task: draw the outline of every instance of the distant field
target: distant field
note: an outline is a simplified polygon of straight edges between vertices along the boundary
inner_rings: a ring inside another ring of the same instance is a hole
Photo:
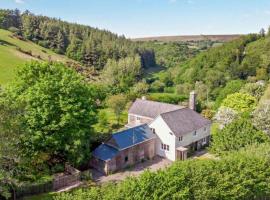
[[[136,41],[153,41],[170,42],[178,42],[197,41],[208,40],[215,41],[227,42],[238,38],[242,35],[235,34],[233,35],[193,35],[175,36],[167,36],[153,37],[135,38],[131,40]]]
[[[26,62],[32,60],[50,60],[64,62],[71,61],[66,57],[55,53],[32,42],[20,40],[12,36],[11,32],[1,29],[0,30],[0,85],[5,85],[13,79],[15,68],[22,65]],[[23,52],[31,52],[32,56],[26,53]]]

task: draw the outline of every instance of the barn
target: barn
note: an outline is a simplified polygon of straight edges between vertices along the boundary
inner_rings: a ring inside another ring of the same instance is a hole
[[[110,139],[107,142],[103,143],[94,150],[92,154],[92,158],[90,162],[91,166],[101,172],[107,175],[114,172],[127,167],[133,165],[146,159],[152,159],[155,155],[155,145],[156,135],[152,132],[147,124],[144,124],[139,126],[118,132],[112,135]]]

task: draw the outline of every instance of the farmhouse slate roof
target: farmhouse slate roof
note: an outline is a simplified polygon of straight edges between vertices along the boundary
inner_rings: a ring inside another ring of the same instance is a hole
[[[188,108],[185,108],[181,109],[165,113],[163,113],[160,115],[165,122],[171,130],[177,136],[181,136],[183,135],[199,129],[209,124],[211,124],[211,121],[201,116],[201,115],[194,111]]]
[[[143,142],[156,138],[156,135],[152,133],[152,132],[147,124],[144,124],[139,126],[121,131],[114,134],[112,136],[109,141],[99,146],[94,150],[92,155],[97,158],[105,161],[111,159],[116,156],[118,152],[124,149],[126,149]]]
[[[104,161],[109,160],[115,156],[116,156],[119,151],[113,147],[110,146],[106,144],[102,144],[100,145],[93,151],[92,155],[95,157]]]
[[[143,124],[143,125],[138,126],[121,131],[112,135],[111,139],[107,142],[106,143],[111,146],[114,147],[119,150],[119,151],[130,147],[148,140],[156,138],[156,135],[152,133],[152,132],[147,124]]]
[[[152,101],[147,100],[137,99],[132,105],[129,110],[129,114],[133,114],[148,117],[153,119],[160,115],[160,114],[172,111],[177,110],[184,108],[184,107],[176,105],[158,102]]]

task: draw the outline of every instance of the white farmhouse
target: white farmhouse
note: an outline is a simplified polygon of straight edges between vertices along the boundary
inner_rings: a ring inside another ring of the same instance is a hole
[[[190,95],[189,108],[176,105],[169,104],[151,101],[144,99],[138,99],[134,102],[129,110],[127,129],[113,134],[111,138],[103,143],[94,150],[92,154],[91,166],[103,173],[108,174],[124,168],[146,159],[151,159],[157,155],[161,156],[173,161],[178,160],[186,160],[188,152],[196,151],[209,144],[210,138],[210,131],[211,121],[203,117],[195,111],[196,103],[196,95],[193,91]]]
[[[144,99],[137,99],[133,104],[129,110],[127,127],[132,127],[147,123],[153,132],[157,136],[155,148],[156,150],[156,154],[174,161],[178,159],[182,160],[186,159],[188,151],[192,152],[200,149],[203,147],[208,145],[210,140],[210,133],[211,121],[203,117],[195,111],[196,106],[196,96],[195,92],[190,92],[189,108],[176,105],[169,104],[151,101]]]

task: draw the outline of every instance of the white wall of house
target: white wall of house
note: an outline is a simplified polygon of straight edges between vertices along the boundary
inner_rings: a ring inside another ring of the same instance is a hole
[[[168,158],[170,160],[175,161],[176,159],[176,152],[175,148],[176,148],[175,144],[176,138],[175,136],[167,125],[164,121],[161,116],[159,116],[151,123],[149,125],[150,128],[155,129],[155,132],[157,136],[156,143],[156,154],[160,156]],[[169,146],[169,150],[166,150],[162,149],[162,144],[168,145]]]
[[[196,131],[196,136],[194,133],[195,131],[188,133],[182,136],[182,141],[179,141],[179,137],[176,137],[176,148],[181,147],[179,146],[183,146],[184,147],[189,145],[192,144],[192,143],[202,139],[205,138],[210,135],[210,129],[211,125],[210,124],[197,130]]]
[[[179,137],[175,136],[173,132],[170,129],[162,118],[163,117],[159,116],[151,123],[149,125],[150,128],[155,129],[155,132],[157,136],[156,143],[156,154],[160,156],[168,158],[170,160],[175,161],[176,159],[176,148],[180,147],[180,146],[184,147],[209,136],[210,134],[210,129],[211,125],[210,124],[197,130],[196,131],[196,136],[194,133],[195,131],[186,134],[182,136],[182,140],[180,141],[179,142]],[[162,149],[162,144],[170,145],[169,146],[169,151]]]

